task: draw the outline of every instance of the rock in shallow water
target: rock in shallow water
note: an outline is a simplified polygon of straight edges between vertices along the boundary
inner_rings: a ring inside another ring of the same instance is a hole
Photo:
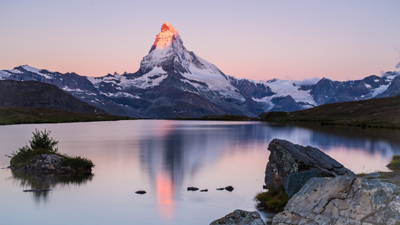
[[[234,189],[232,186],[229,186],[225,187],[225,190],[232,192]]]
[[[209,224],[212,225],[223,224],[238,225],[265,225],[264,221],[261,218],[259,213],[255,211],[254,212],[250,212],[242,210],[235,210],[235,211],[226,215],[226,216],[216,220],[215,220]]]
[[[187,191],[196,191],[200,189],[196,187],[195,187],[189,187],[188,186]]]
[[[22,167],[17,170],[22,171],[34,172],[47,173],[60,173],[72,174],[76,173],[85,174],[91,174],[92,169],[83,169],[77,170],[69,166],[63,166],[62,162],[65,157],[59,155],[53,154],[41,154],[33,157],[31,163],[28,163]]]

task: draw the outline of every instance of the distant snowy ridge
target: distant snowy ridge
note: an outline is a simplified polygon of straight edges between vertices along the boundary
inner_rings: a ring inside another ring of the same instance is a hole
[[[391,85],[394,85],[393,81],[400,80],[400,72],[387,72],[381,77],[368,77],[362,80],[339,82],[324,78],[312,85],[298,85],[299,81],[275,79],[264,81],[256,81],[244,78],[237,78],[218,74],[219,70],[204,76],[204,70],[201,70],[202,74],[193,72],[197,71],[189,64],[188,68],[192,68],[191,73],[183,73],[180,81],[185,84],[189,84],[192,88],[181,87],[182,91],[198,95],[201,95],[206,83],[210,90],[220,90],[221,96],[237,99],[242,102],[249,101],[244,96],[245,83],[251,86],[247,87],[247,91],[253,101],[259,104],[263,111],[282,109],[286,106],[277,107],[280,99],[290,96],[299,107],[303,109],[321,105],[316,102],[318,88],[328,90],[330,84],[339,90],[331,96],[323,95],[327,102],[334,98],[339,98],[341,91],[351,88],[356,89],[361,89],[368,91],[355,96],[349,96],[357,100],[368,99],[378,97],[386,92]],[[169,75],[167,71],[163,70],[162,66],[157,66],[153,68],[145,74],[138,76],[129,77],[130,74],[118,75],[107,75],[103,77],[86,77],[75,75],[77,77],[88,81],[96,91],[91,90],[90,85],[87,87],[79,87],[80,85],[74,78],[70,79],[64,74],[37,69],[31,66],[23,65],[10,70],[0,70],[0,79],[12,79],[19,76],[18,80],[39,80],[48,83],[66,83],[62,85],[58,85],[61,89],[74,95],[87,103],[100,107],[109,104],[125,108],[122,111],[130,109],[135,106],[127,104],[122,104],[116,99],[127,99],[140,100],[142,94],[140,91],[132,92],[132,90],[150,90],[160,85]],[[254,89],[255,95],[251,93],[251,89]],[[122,115],[129,115],[128,112]],[[227,83],[224,81],[226,76]]]

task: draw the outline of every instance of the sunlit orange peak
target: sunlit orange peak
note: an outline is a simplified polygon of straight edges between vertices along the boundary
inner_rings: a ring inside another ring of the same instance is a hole
[[[178,33],[174,27],[170,24],[167,22],[166,22],[162,25],[161,30],[161,32],[157,35],[154,44],[157,48],[163,48],[170,44],[172,42],[174,35],[178,35]]]

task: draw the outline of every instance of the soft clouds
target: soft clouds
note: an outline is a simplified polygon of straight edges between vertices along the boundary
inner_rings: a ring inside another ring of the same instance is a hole
[[[400,62],[394,67],[396,68],[400,68]]]

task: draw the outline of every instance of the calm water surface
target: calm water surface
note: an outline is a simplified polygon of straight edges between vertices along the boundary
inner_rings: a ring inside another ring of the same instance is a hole
[[[400,132],[396,130],[379,130],[342,127],[321,126],[309,124],[275,124],[256,122],[166,121],[162,120],[127,121],[59,124],[43,124],[0,126],[0,168],[8,167],[10,159],[3,155],[11,153],[26,144],[31,137],[35,128],[52,130],[51,136],[59,142],[59,150],[70,155],[79,155],[92,159],[96,166],[93,171],[93,176],[76,177],[43,175],[31,176],[15,173],[8,169],[0,169],[0,224],[108,224],[208,224],[213,220],[219,218],[236,209],[256,210],[253,196],[262,189],[265,168],[269,157],[268,144],[273,138],[285,139],[301,145],[311,145],[319,148],[355,172],[372,172],[377,170],[386,171],[385,165],[393,154],[400,154]],[[22,190],[33,188],[52,188],[49,193],[27,193]],[[210,190],[207,192],[190,192],[186,190],[189,185]],[[273,216],[273,212],[261,212],[265,222]],[[235,188],[233,192],[215,190],[229,185]],[[142,195],[134,194],[138,190],[146,190],[148,194]]]

